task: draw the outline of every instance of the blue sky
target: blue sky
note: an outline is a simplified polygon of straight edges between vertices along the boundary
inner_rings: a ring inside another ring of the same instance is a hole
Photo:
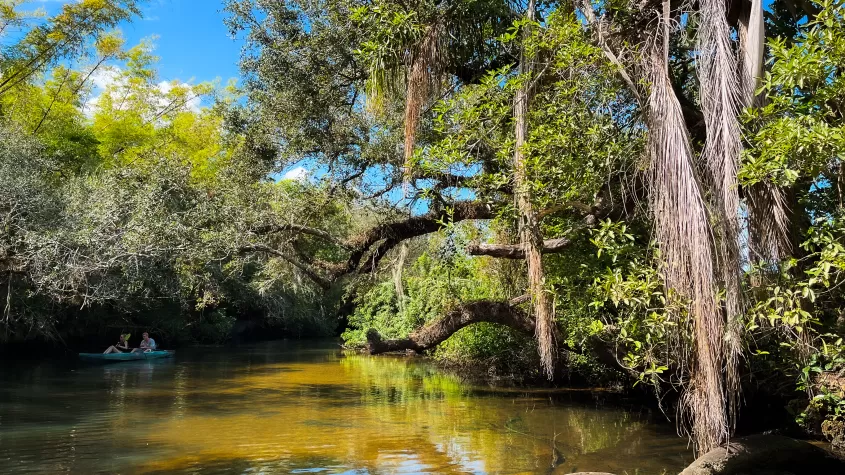
[[[129,46],[139,43],[141,39],[157,35],[155,53],[159,58],[159,70],[161,79],[197,83],[220,78],[224,85],[228,79],[239,77],[238,62],[243,42],[231,38],[223,21],[222,0],[147,0],[142,6],[144,17],[119,26]],[[75,0],[32,0],[24,8],[44,7],[49,15],[60,11],[62,4]]]

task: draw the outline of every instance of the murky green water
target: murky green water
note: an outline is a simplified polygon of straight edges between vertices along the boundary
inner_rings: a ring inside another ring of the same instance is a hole
[[[576,470],[647,474],[676,473],[692,460],[692,454],[671,427],[641,412],[598,404],[594,396],[582,392],[491,389],[466,385],[417,359],[344,354],[333,344],[271,343],[248,348],[180,351],[173,361],[129,362],[98,366],[0,364],[0,473],[331,473],[364,474],[420,473],[561,474]]]

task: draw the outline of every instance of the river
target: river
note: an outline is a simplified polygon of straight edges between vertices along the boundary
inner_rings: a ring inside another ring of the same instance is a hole
[[[273,342],[249,347],[180,350],[174,359],[95,366],[52,362],[20,364],[0,362],[0,473],[118,473],[129,474],[200,473],[453,474],[562,474],[574,471],[604,471],[632,474],[675,474],[694,459],[684,440],[677,437],[672,426],[647,410],[602,403],[603,395],[584,391],[511,389],[467,384],[438,370],[422,359],[345,353],[333,342]]]

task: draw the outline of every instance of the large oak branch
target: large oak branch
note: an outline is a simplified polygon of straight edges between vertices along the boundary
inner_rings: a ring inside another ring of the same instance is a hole
[[[494,214],[488,204],[475,201],[463,201],[452,204],[451,213],[445,209],[438,209],[419,216],[413,216],[397,221],[382,223],[344,241],[339,240],[326,231],[301,225],[287,224],[261,226],[252,231],[256,234],[270,234],[280,232],[290,232],[311,235],[335,244],[349,252],[347,260],[339,262],[327,262],[308,258],[300,254],[297,258],[265,245],[254,245],[240,248],[240,252],[263,252],[283,258],[299,269],[321,287],[328,288],[339,279],[350,274],[363,274],[375,270],[382,258],[394,247],[403,241],[438,231],[445,221],[485,220],[494,218]],[[591,205],[569,202],[541,211],[540,216],[564,213],[580,218],[584,227],[593,226],[599,219],[624,215],[634,206],[631,200],[613,202],[601,198]],[[466,248],[470,255],[485,255],[499,258],[524,259],[524,252],[519,245],[473,243]],[[545,240],[541,252],[546,253],[562,252],[571,244],[571,237]]]
[[[432,211],[423,215],[410,217],[400,221],[378,225],[345,242],[352,252],[344,265],[336,270],[333,277],[337,278],[343,275],[355,272],[364,273],[373,270],[388,251],[403,241],[412,238],[436,232],[441,228],[443,222],[451,219],[454,222],[477,219],[491,219],[493,214],[489,206],[482,202],[456,202],[452,207],[451,215],[445,210]]]
[[[471,243],[466,246],[466,251],[469,255],[480,256],[489,256],[498,258],[513,259],[525,259],[525,252],[521,245],[517,244],[500,244],[478,243]],[[541,251],[543,254],[560,252],[566,249],[573,242],[568,238],[559,238],[544,241]]]
[[[291,264],[302,272],[311,280],[323,289],[327,290],[331,288],[332,284],[330,280],[325,278],[294,257],[278,250],[261,244],[241,246],[238,253],[259,252],[266,253],[280,258]]]
[[[275,224],[258,227],[252,231],[257,235],[290,232],[311,235],[336,244],[350,252],[345,262],[326,262],[306,259],[301,254],[298,258],[267,245],[257,244],[242,246],[237,251],[241,253],[262,252],[282,258],[296,267],[310,279],[326,290],[335,282],[347,274],[371,272],[388,251],[403,241],[438,231],[444,222],[450,220],[454,222],[477,219],[492,219],[493,213],[486,203],[465,201],[454,203],[451,209],[451,214],[444,210],[435,210],[419,216],[413,216],[397,221],[377,225],[345,241],[340,241],[326,231],[296,224]]]
[[[339,240],[333,236],[328,232],[324,230],[302,225],[288,223],[283,224],[269,224],[260,226],[252,230],[253,233],[260,235],[288,232],[292,232],[300,234],[312,235],[333,244],[343,247],[347,247],[346,243]]]

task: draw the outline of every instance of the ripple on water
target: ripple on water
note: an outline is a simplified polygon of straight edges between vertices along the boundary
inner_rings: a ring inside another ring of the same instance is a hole
[[[175,361],[133,362],[107,366],[49,367],[0,372],[0,473],[319,473],[342,474],[411,473],[566,473],[577,470],[640,473],[676,472],[692,460],[692,454],[669,426],[655,423],[647,413],[597,405],[585,394],[495,390],[471,387],[416,360],[341,354],[334,345],[275,344],[228,350],[180,351]],[[563,455],[565,462],[552,469],[553,454]]]

